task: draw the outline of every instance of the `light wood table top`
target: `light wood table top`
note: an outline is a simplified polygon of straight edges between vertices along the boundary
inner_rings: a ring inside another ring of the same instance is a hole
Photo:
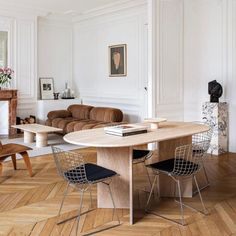
[[[58,132],[63,131],[62,129],[49,126],[42,125],[38,124],[24,124],[22,125],[14,125],[11,127],[15,128],[20,129],[24,131],[27,131],[33,133],[43,133]]]
[[[149,132],[147,133],[122,137],[117,136],[113,135],[105,134],[104,128],[93,129],[74,132],[68,134],[64,136],[64,140],[69,143],[77,145],[87,146],[94,147],[124,147],[140,145],[148,143],[156,142],[188,136],[198,133],[208,131],[209,127],[205,125],[195,123],[187,122],[164,122],[160,124],[159,129],[147,131]]]

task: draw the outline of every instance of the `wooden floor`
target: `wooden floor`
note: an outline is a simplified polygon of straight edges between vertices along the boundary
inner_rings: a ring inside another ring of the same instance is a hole
[[[58,226],[56,217],[65,187],[65,182],[57,175],[54,163],[51,155],[46,155],[41,157],[31,158],[32,162],[34,177],[30,178],[22,161],[18,161],[19,170],[13,171],[11,163],[5,163],[3,171],[3,175],[0,179],[0,235],[29,235],[33,236],[40,235],[56,235],[75,236],[76,220],[72,220]],[[122,235],[133,236],[191,236],[196,235],[209,236],[236,235],[236,154],[227,154],[217,158],[208,158],[206,162],[207,167],[207,171],[210,177],[211,186],[202,192],[203,197],[210,214],[206,216],[186,209],[186,219],[189,224],[185,227],[176,225],[153,215],[147,215],[142,211],[138,212],[139,216],[138,222],[132,226],[128,225],[129,218],[127,210],[117,210],[122,220],[122,225],[113,229],[96,234],[99,235],[110,235],[117,236]],[[104,224],[111,225],[115,223],[112,218],[112,209],[99,209],[81,217],[79,228],[82,232],[90,230],[94,227],[98,227]],[[69,195],[66,199],[62,217],[70,217],[76,214],[79,204],[79,197],[78,193],[71,189]],[[154,208],[167,216],[175,219],[179,219],[179,209],[172,199],[165,199],[162,203]],[[86,149],[78,151],[83,153],[88,161],[96,162],[96,153],[94,149]],[[184,199],[196,207],[200,207],[197,195],[193,199]],[[89,194],[85,194],[85,200],[83,211],[89,208]],[[96,187],[93,188],[93,204],[96,205]]]

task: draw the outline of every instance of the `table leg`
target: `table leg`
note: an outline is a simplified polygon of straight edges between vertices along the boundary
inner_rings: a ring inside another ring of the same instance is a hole
[[[126,147],[118,148],[97,148],[97,164],[110,169],[116,171],[120,176],[113,178],[111,185],[111,188],[116,208],[123,208],[130,209],[130,224],[133,224],[133,181],[132,158],[132,147]],[[112,202],[109,196],[108,188],[103,184],[98,184],[98,208],[113,208]]]
[[[28,131],[24,131],[24,143],[33,143],[34,141],[34,133]]]
[[[47,146],[48,142],[47,144],[48,138],[48,134],[46,133],[36,133],[36,147],[43,147]]]

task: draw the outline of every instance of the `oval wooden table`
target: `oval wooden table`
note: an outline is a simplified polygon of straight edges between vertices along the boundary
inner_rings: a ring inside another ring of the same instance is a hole
[[[165,160],[174,157],[175,149],[178,146],[192,143],[192,135],[209,130],[208,126],[196,123],[178,122],[165,122],[160,124],[159,129],[151,130],[147,133],[123,137],[105,134],[104,128],[86,130],[70,133],[64,136],[64,140],[69,143],[90,147],[96,147],[97,151],[97,164],[115,171],[120,174],[120,177],[114,178],[111,186],[115,202],[117,208],[130,209],[130,224],[134,224],[134,216],[133,214],[134,210],[133,195],[134,191],[133,180],[133,172],[132,155],[133,147],[136,146],[151,143],[158,143],[158,160]],[[112,203],[109,197],[108,191],[104,185],[98,183],[98,188],[97,199],[99,208],[112,208]],[[159,179],[160,191],[162,196],[173,196],[173,185],[171,184],[171,180],[164,176]],[[188,180],[183,189],[183,195],[186,197],[191,197],[193,192],[192,187],[192,180]]]

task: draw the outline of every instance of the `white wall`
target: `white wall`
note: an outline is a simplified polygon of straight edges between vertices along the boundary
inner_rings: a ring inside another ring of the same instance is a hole
[[[235,133],[236,125],[236,92],[236,39],[236,0],[230,0],[228,6],[227,10],[228,20],[228,33],[227,48],[228,56],[227,75],[228,73],[227,80],[227,101],[229,104],[229,147],[230,151],[236,152],[236,131]]]
[[[159,46],[158,50],[159,58],[157,66],[158,70],[156,89],[157,93],[157,116],[165,117],[169,120],[183,120],[183,103],[184,101],[183,94],[183,29],[182,20],[183,8],[181,0],[161,0],[159,7],[159,25],[158,27],[159,31],[157,35],[159,38],[157,42],[159,41]]]
[[[62,92],[65,88],[65,82],[71,84],[72,78],[72,23],[60,20],[55,20],[44,18],[40,18],[38,21],[38,78],[45,77],[52,77],[54,80],[54,86],[55,92]],[[38,91],[38,96],[40,99],[40,91]]]
[[[135,5],[128,9],[123,9],[115,13],[113,11],[94,17],[89,17],[88,19],[75,23],[74,30],[74,62],[74,76],[73,74],[75,88],[82,98],[84,103],[100,106],[108,106],[121,108],[126,115],[126,119],[133,121],[138,121],[145,111],[143,107],[145,100],[145,94],[144,90],[147,80],[147,31],[146,20],[147,14],[145,1],[141,2],[145,4]],[[127,64],[128,68],[126,77],[114,77],[109,78],[108,63],[108,45],[127,44]]]
[[[208,82],[209,82],[215,79],[223,85],[224,89],[224,95],[221,101],[225,101],[227,90],[227,73],[225,69],[226,57],[226,43],[223,39],[227,36],[224,27],[227,27],[224,23],[224,1],[212,0],[200,0],[196,1],[192,0],[184,1],[184,70],[184,78],[185,116],[185,120],[201,120],[201,106],[204,101],[209,101],[208,88]]]
[[[153,105],[152,106],[155,115],[167,117],[169,119],[182,119],[186,121],[190,121],[201,120],[202,112],[202,102],[209,101],[208,88],[208,82],[215,79],[223,84],[224,94],[220,100],[229,102],[229,150],[236,152],[236,136],[235,132],[236,106],[236,48],[236,0],[162,0],[158,1],[154,0],[148,0],[149,6],[149,17],[150,31],[149,43],[151,46],[149,50],[149,61],[153,64],[149,71],[150,81],[154,84],[153,89],[153,93],[149,100]]]
[[[208,82],[215,79],[223,85],[224,93],[220,101],[227,101],[229,105],[229,150],[235,152],[236,152],[236,136],[235,131],[236,127],[235,123],[236,115],[236,104],[235,100],[236,82],[235,60],[236,54],[236,17],[236,0],[203,0],[193,1],[185,0],[184,3],[184,43],[185,50],[184,57],[185,64],[184,65],[184,78],[185,84],[184,88],[185,108],[185,120],[200,120],[201,116],[201,106],[204,101],[209,101],[208,88]]]
[[[9,53],[8,66],[12,68],[15,72],[14,74],[14,78],[12,82],[12,88],[18,88],[18,115],[33,114],[35,110],[36,92],[36,81],[37,69],[35,64],[36,62],[37,27],[35,15],[30,12],[29,11],[27,15],[25,12],[20,12],[12,10],[7,10],[1,5],[0,12],[0,29],[7,30],[9,33]],[[7,129],[7,124],[1,120],[0,129],[0,134],[5,134]],[[7,114],[7,110],[3,108],[4,114]]]

